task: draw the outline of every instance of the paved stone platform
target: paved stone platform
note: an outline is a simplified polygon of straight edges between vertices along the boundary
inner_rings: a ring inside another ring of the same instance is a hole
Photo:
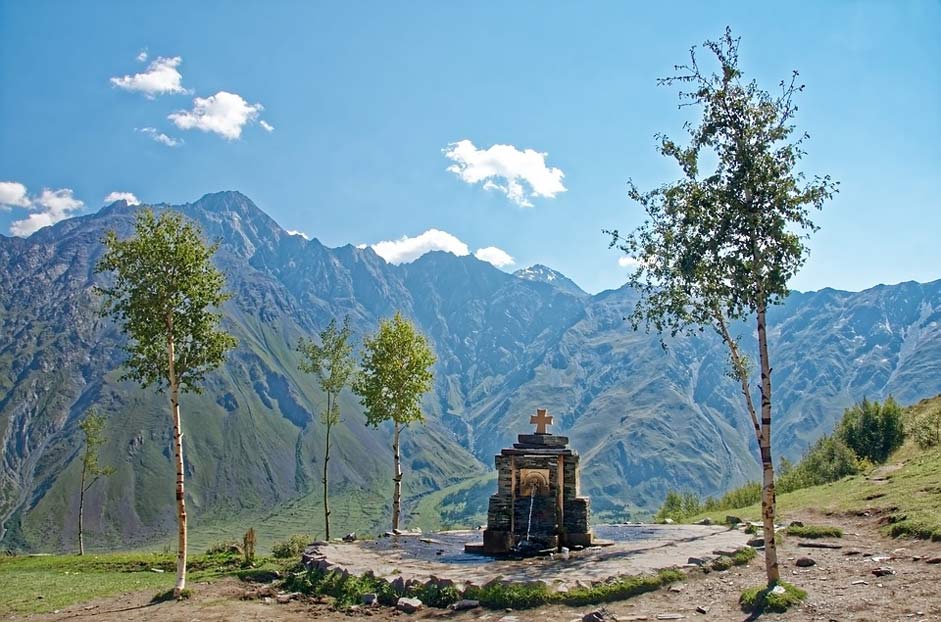
[[[432,560],[416,547],[427,546],[433,555],[450,556],[448,545],[481,537],[479,531],[446,532],[407,537],[411,542],[390,538],[388,543],[358,542],[351,543],[335,542],[313,544],[305,553],[305,558],[324,569],[344,571],[354,575],[362,575],[368,572],[391,581],[400,577],[405,581],[426,581],[430,578],[450,580],[457,584],[483,585],[494,580],[524,583],[536,581],[574,585],[578,582],[589,583],[600,582],[615,576],[649,574],[661,569],[685,565],[690,557],[714,558],[717,550],[733,551],[744,546],[750,536],[739,530],[721,526],[675,525],[632,525],[619,527],[628,539],[634,527],[641,538],[617,541],[611,546],[572,551],[568,559],[531,558],[522,560],[498,559],[462,553],[460,558],[451,557],[451,563]]]

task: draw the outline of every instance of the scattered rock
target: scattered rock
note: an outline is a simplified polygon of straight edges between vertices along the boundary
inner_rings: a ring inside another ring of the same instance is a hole
[[[406,590],[406,581],[401,575],[390,582],[392,588],[394,592],[399,593],[404,593]]]
[[[699,606],[696,608],[696,612],[704,615],[709,613],[709,608],[704,606]]]
[[[856,556],[861,555],[861,551],[860,551],[856,549],[850,549],[845,551],[844,551],[843,555],[848,556]]]
[[[480,606],[479,601],[475,600],[467,599],[463,599],[454,603],[450,606],[451,610],[460,611],[478,608]]]
[[[711,559],[705,556],[701,557],[688,557],[687,564],[702,566],[706,564]]]
[[[287,593],[276,596],[276,602],[280,604],[286,604],[291,601],[297,598],[300,594],[297,592],[293,592],[291,593]]]
[[[812,558],[806,557],[799,557],[795,562],[796,566],[801,567],[810,567],[815,565],[816,563]]]
[[[842,545],[838,544],[823,542],[798,542],[798,546],[803,547],[811,548],[832,549],[841,549],[844,547]]]
[[[685,588],[685,584],[675,584],[677,585],[672,585],[669,589],[670,592],[677,593],[681,593],[683,592]]]
[[[695,523],[697,525],[708,526],[713,525],[713,521],[709,518],[707,517],[700,520]]]
[[[430,544],[442,544],[442,542],[441,541],[430,538],[423,537],[419,539],[421,543]]]
[[[342,537],[343,542],[353,542],[357,540],[357,537],[355,532],[351,532]]]
[[[802,521],[794,520],[796,521],[792,521],[789,523],[789,527],[804,527],[804,523]]]
[[[606,608],[602,608],[597,610],[590,612],[582,617],[582,622],[604,622],[611,619],[608,615]]]
[[[777,595],[781,595],[785,594],[786,590],[782,585],[775,585],[773,589],[772,587],[771,593]]]
[[[765,541],[763,537],[759,537],[748,540],[746,544],[749,546],[756,548],[765,547]]]
[[[863,580],[857,580],[852,582],[852,585],[868,585],[868,582],[867,582]]]
[[[675,613],[665,613],[661,614],[657,614],[656,619],[659,620],[678,620],[683,619],[682,615]]]
[[[886,567],[880,567],[872,570],[872,574],[878,577],[893,575],[895,574],[894,568]]]
[[[743,522],[741,518],[733,515],[727,515],[725,518],[725,524],[732,526],[738,525]]]
[[[928,564],[941,564],[941,556],[937,556],[939,557],[932,557],[927,559],[926,562]]]
[[[400,597],[396,604],[396,609],[405,613],[414,613],[423,608],[423,604],[421,600],[416,598]]]
[[[373,593],[366,593],[361,596],[361,600],[362,604],[367,605],[373,605],[377,603],[378,599],[377,594]]]
[[[673,519],[669,518],[667,518],[663,520],[664,524],[674,524],[674,523]]]
[[[151,572],[158,573],[165,573],[165,570],[157,568],[150,568]]]

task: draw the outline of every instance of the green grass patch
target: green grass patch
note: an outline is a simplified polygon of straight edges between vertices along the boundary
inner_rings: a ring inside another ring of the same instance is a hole
[[[780,581],[773,586],[760,586],[747,589],[740,595],[740,604],[743,611],[756,613],[769,612],[775,612],[782,613],[803,601],[807,595],[805,591],[787,582]]]
[[[469,588],[463,597],[479,601],[482,606],[494,609],[527,609],[549,604],[580,606],[623,600],[683,579],[686,575],[676,570],[664,570],[654,575],[620,577],[590,588],[579,588],[559,593],[542,583],[520,584],[493,583],[480,587]],[[360,603],[362,594],[375,593],[382,604],[393,605],[400,596],[416,597],[431,607],[443,608],[463,598],[456,586],[431,583],[406,585],[404,590],[396,588],[388,582],[370,575],[355,576],[334,572],[327,573],[314,569],[302,574],[291,574],[285,583],[285,589],[302,592],[310,595],[332,597],[338,608]]]
[[[786,535],[813,539],[822,538],[842,538],[843,534],[842,529],[833,526],[813,525],[793,525],[786,528]]]
[[[174,589],[170,589],[165,591],[159,592],[151,599],[151,603],[159,603],[177,600],[187,600],[193,597],[193,591],[188,588],[184,588],[180,593],[179,597],[174,597]]]
[[[746,565],[757,556],[757,551],[751,547],[743,547],[737,551],[731,556],[724,555],[717,558],[710,563],[706,568],[716,571],[724,571],[736,566]]]
[[[174,554],[154,553],[112,553],[80,556],[73,555],[0,556],[0,574],[3,578],[3,589],[0,593],[0,616],[43,613],[65,608],[75,604],[124,592],[146,591],[163,592],[171,590],[175,582],[176,559]],[[205,581],[253,570],[242,568],[242,557],[230,555],[198,555],[191,558],[188,565],[188,581]],[[260,560],[259,564],[270,572],[273,566]]]

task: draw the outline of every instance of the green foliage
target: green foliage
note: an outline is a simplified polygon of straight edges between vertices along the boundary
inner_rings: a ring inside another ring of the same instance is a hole
[[[813,539],[820,538],[842,538],[843,534],[842,529],[833,526],[813,525],[792,525],[786,528],[786,535]]]
[[[908,425],[908,434],[922,450],[941,446],[941,403],[933,403],[927,401],[912,408]]]
[[[843,417],[836,431],[836,435],[861,459],[866,459],[878,464],[883,463],[894,450],[901,446],[904,440],[904,433],[902,409],[890,396],[884,403],[871,402],[866,399],[845,410]]]
[[[548,604],[579,606],[622,600],[643,593],[655,590],[667,584],[682,580],[686,576],[678,570],[668,569],[654,575],[640,576],[626,576],[589,588],[577,588],[565,593],[554,592],[542,584],[509,584],[493,582],[481,587],[471,587],[464,594],[465,598],[478,600],[482,606],[494,609],[526,609]],[[334,597],[336,606],[341,607],[359,603],[362,594],[375,593],[382,604],[393,605],[400,596],[417,597],[430,606],[443,608],[460,599],[462,594],[453,586],[437,584],[433,582],[411,584],[403,591],[396,591],[389,582],[371,575],[355,576],[333,571],[325,573],[316,569],[290,575],[284,585],[285,589],[316,596]]]
[[[789,81],[782,82],[779,96],[761,89],[755,80],[745,82],[738,61],[738,41],[728,29],[720,40],[703,43],[721,66],[713,74],[701,69],[694,47],[689,64],[677,66],[678,75],[658,80],[659,84],[686,86],[680,94],[682,104],[702,108],[700,124],[688,124],[689,145],[684,147],[663,135],[658,135],[660,154],[675,161],[683,174],[679,180],[644,193],[629,181],[629,196],[643,207],[648,217],[644,225],[626,236],[610,230],[611,244],[639,261],[630,281],[643,295],[631,318],[636,328],[641,322],[661,333],[675,334],[703,326],[714,326],[718,316],[728,320],[746,317],[788,295],[788,282],[803,264],[807,250],[803,239],[815,229],[808,207],[821,208],[837,189],[828,176],[807,181],[796,165],[804,154],[805,135],[794,136],[795,96],[803,90],[795,71]],[[700,172],[700,164],[716,162],[713,171]]]
[[[279,559],[294,558],[299,559],[301,554],[313,539],[310,535],[302,534],[296,534],[284,541],[276,542],[272,547],[272,556]]]
[[[344,320],[342,328],[338,328],[335,320],[331,320],[327,327],[319,333],[320,344],[305,338],[300,339],[296,350],[304,357],[299,364],[300,370],[314,375],[328,400],[327,406],[321,414],[321,421],[329,427],[340,421],[340,412],[337,397],[350,382],[355,369],[355,363],[352,356],[353,348],[351,341],[352,332],[348,315]]]
[[[821,437],[808,451],[797,465],[782,462],[777,480],[778,491],[782,493],[835,481],[857,473],[861,470],[860,462],[855,454],[842,439],[835,435]]]
[[[755,549],[751,547],[742,547],[731,556],[725,555],[719,556],[709,564],[708,569],[716,571],[721,571],[728,570],[733,567],[745,565],[756,557],[757,553]]]
[[[238,556],[242,555],[242,548],[237,541],[232,540],[230,541],[226,541],[216,542],[208,546],[205,553],[207,556],[234,555]]]
[[[789,608],[802,602],[808,596],[805,591],[789,583],[783,581],[779,581],[772,586],[759,586],[747,589],[740,595],[740,604],[743,611],[757,613],[766,612],[776,612],[781,613],[786,612]],[[783,588],[783,593],[776,593],[775,588]]]
[[[704,508],[697,495],[693,492],[680,492],[669,489],[663,504],[656,514],[654,518],[656,522],[664,522],[666,518],[676,521],[681,521],[689,517],[702,512]]]
[[[104,432],[106,423],[106,418],[93,409],[79,425],[83,433],[85,441],[85,452],[83,456],[83,469],[86,491],[100,476],[110,476],[116,470],[112,467],[103,467],[99,465],[99,449],[105,442]],[[91,481],[86,480],[90,477]]]
[[[353,390],[360,398],[365,410],[367,424],[376,426],[385,421],[391,420],[403,426],[414,421],[422,422],[421,399],[432,387],[433,373],[431,369],[436,360],[426,339],[410,322],[397,312],[391,320],[382,320],[375,334],[364,338],[364,349],[360,374],[353,385]]]
[[[217,327],[222,314],[212,311],[230,297],[222,291],[225,276],[210,263],[218,245],[206,245],[197,226],[176,212],[164,211],[156,218],[150,209],[138,211],[134,237],[120,241],[114,231],[107,232],[103,241],[106,251],[97,266],[97,272],[114,272],[114,284],[98,289],[104,296],[103,311],[119,322],[130,337],[125,378],[139,382],[143,386],[157,385],[161,387],[170,382],[167,351],[168,341],[173,340],[175,379],[181,390],[198,392],[205,373],[221,364],[227,351],[235,346],[235,338]]]

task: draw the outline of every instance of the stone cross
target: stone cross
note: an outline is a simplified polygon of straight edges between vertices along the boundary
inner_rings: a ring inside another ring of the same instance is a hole
[[[530,418],[530,423],[536,425],[536,434],[548,434],[547,430],[547,426],[553,424],[553,420],[552,416],[547,414],[547,410],[543,408],[537,408],[536,415],[532,415]]]

